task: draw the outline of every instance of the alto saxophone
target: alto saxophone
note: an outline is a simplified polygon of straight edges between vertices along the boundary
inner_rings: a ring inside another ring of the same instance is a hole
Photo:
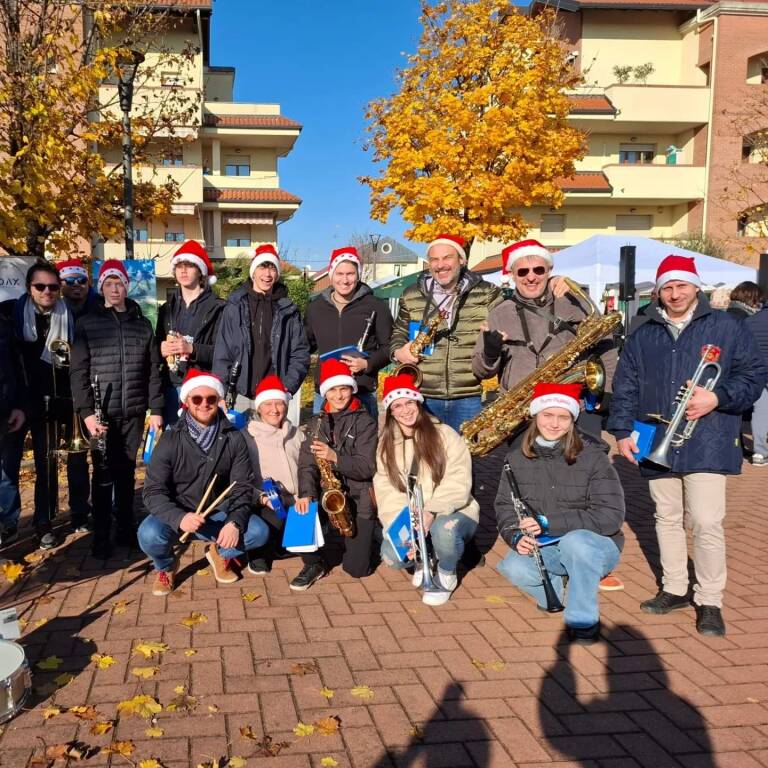
[[[425,330],[421,331],[414,339],[409,346],[409,352],[415,357],[421,359],[422,353],[425,348],[432,344],[439,328],[447,314],[444,310],[439,310],[429,322]],[[401,363],[394,368],[393,375],[407,374],[412,377],[416,386],[421,386],[423,375],[417,364]]]
[[[576,338],[551,357],[511,389],[499,397],[476,416],[461,425],[461,432],[472,456],[483,456],[516,432],[527,419],[534,386],[538,383],[583,383],[592,394],[601,394],[605,383],[605,371],[602,363],[595,355],[576,363],[588,349],[617,329],[621,321],[621,313],[615,312],[602,316],[598,308],[587,294],[572,279],[565,277],[569,292],[589,305],[591,313],[578,325]]]
[[[320,502],[321,506],[326,513],[332,526],[338,530],[345,537],[352,537],[355,533],[352,519],[347,506],[347,499],[341,488],[341,482],[332,469],[330,462],[315,455],[315,459],[320,475],[320,484],[322,492]],[[318,416],[317,425],[310,442],[317,440],[321,428],[324,414],[321,412]]]

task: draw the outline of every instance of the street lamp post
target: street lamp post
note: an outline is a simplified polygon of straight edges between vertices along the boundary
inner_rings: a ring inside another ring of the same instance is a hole
[[[376,268],[378,245],[381,239],[381,234],[369,234],[369,238],[371,242],[372,252],[372,263],[373,269],[371,282],[376,282]],[[362,281],[362,274],[361,279]]]
[[[134,255],[133,191],[132,168],[132,152],[131,121],[130,114],[132,106],[134,82],[138,67],[144,60],[144,54],[138,51],[130,51],[127,55],[119,58],[118,63],[119,76],[118,89],[120,108],[122,112],[122,153],[123,175],[125,259],[133,259]]]

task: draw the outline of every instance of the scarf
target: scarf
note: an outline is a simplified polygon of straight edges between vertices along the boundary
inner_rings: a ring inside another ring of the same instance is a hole
[[[40,359],[47,363],[52,364],[51,353],[49,347],[50,343],[55,340],[62,340],[71,344],[72,336],[72,319],[64,300],[59,298],[50,314],[50,324],[48,332]],[[37,311],[34,303],[28,295],[23,310],[22,331],[24,342],[37,342],[37,332],[35,318]]]
[[[430,277],[431,283],[427,285],[428,289],[432,295],[432,299],[436,307],[445,313],[445,323],[448,328],[452,327],[454,308],[459,297],[466,288],[469,279],[466,274],[462,274],[454,288],[446,290],[433,278]]]
[[[730,301],[728,309],[738,309],[743,311],[750,316],[755,314],[759,311],[760,307],[753,307],[742,302],[733,300],[734,301]]]
[[[186,409],[184,415],[187,428],[190,435],[201,450],[207,455],[218,433],[218,416],[211,425],[205,426],[196,421]]]

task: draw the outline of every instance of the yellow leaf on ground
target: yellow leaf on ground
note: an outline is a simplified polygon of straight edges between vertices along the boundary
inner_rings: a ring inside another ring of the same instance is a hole
[[[152,696],[144,695],[139,695],[130,699],[119,702],[117,706],[117,712],[122,715],[129,716],[135,716],[147,719],[157,714],[162,711],[162,707]]]
[[[148,659],[155,655],[168,651],[168,645],[164,643],[155,641],[140,641],[134,648],[134,654],[140,653],[146,658]]]
[[[34,625],[35,628],[39,628],[45,625],[49,620],[48,618],[41,618],[36,621]]]
[[[367,685],[358,685],[351,689],[351,694],[356,697],[363,699],[371,699],[374,695],[374,691]]]
[[[259,734],[253,730],[251,726],[240,726],[240,733],[242,737],[252,740],[259,740]]]
[[[242,595],[242,599],[247,602],[253,602],[261,597],[261,594],[257,593],[249,592]]]
[[[145,730],[145,735],[150,738],[161,738],[164,734],[164,730],[159,727],[150,727]]]
[[[63,659],[57,656],[53,655],[41,661],[37,662],[36,667],[42,670],[54,670],[58,669],[63,662]]]
[[[74,679],[74,675],[67,673],[63,673],[54,678],[54,682],[60,687],[66,686],[70,682]]]
[[[320,694],[328,700],[332,699],[335,693],[335,691],[327,687],[323,687],[320,691]]]
[[[21,576],[24,571],[24,565],[8,561],[1,564],[0,567],[0,572],[7,582],[12,584]]]
[[[186,686],[184,685],[178,685],[174,687],[174,692],[178,694],[184,694],[186,690]]]
[[[103,749],[102,751],[123,756],[124,757],[129,757],[135,750],[135,744],[130,741],[116,741]]]
[[[52,706],[46,707],[43,711],[43,716],[44,720],[48,720],[61,714],[61,710],[59,707]]]
[[[323,768],[335,768],[340,764],[333,757],[327,756],[320,759],[320,766]]]
[[[24,556],[23,559],[27,564],[33,564],[41,561],[45,559],[45,555],[40,552],[33,552]]]
[[[114,726],[114,721],[105,721],[99,722],[93,724],[90,730],[93,735],[101,735],[108,732],[112,730]]]
[[[321,718],[314,723],[317,732],[325,736],[329,736],[337,733],[341,725],[341,718],[336,715]]]
[[[299,721],[295,727],[293,728],[293,732],[295,735],[300,737],[312,735],[314,733],[315,729],[314,725],[310,724],[306,724],[300,721]]]
[[[196,612],[191,612],[190,616],[182,619],[181,624],[189,628],[191,628],[197,625],[208,621],[208,617],[202,613]]]
[[[138,768],[165,768],[163,764],[159,760],[155,758],[151,758],[139,761]]]
[[[149,667],[133,667],[131,670],[131,674],[142,679],[148,679],[152,678],[160,672],[160,668],[156,666]]]
[[[226,768],[246,768],[247,764],[247,760],[239,756],[232,756],[227,759]]]
[[[197,651],[194,649],[188,649],[184,651],[184,656],[189,657],[193,656],[197,654]]]
[[[121,615],[126,613],[127,607],[133,601],[122,599],[112,603],[113,613],[117,615]]]
[[[219,706],[215,704],[209,704],[207,708],[209,712],[214,713],[218,713],[220,710]]]
[[[490,604],[495,605],[502,605],[506,604],[506,600],[504,597],[496,595],[489,595],[485,597],[485,601]]]
[[[98,719],[99,714],[94,706],[90,705],[81,705],[79,706],[73,706],[68,709],[68,712],[72,713],[79,719],[92,721]]]
[[[166,710],[170,712],[179,711],[184,711],[190,714],[196,707],[198,702],[196,697],[190,696],[183,692],[166,705]]]
[[[116,661],[112,656],[96,653],[91,656],[91,660],[95,663],[97,669],[107,669],[116,663]]]
[[[19,618],[18,621],[19,626],[21,630],[25,630],[29,623],[29,620],[25,618]]]
[[[472,659],[472,663],[476,668],[481,670],[488,669],[496,671],[500,671],[506,667],[506,663],[502,661],[498,660],[487,662],[480,661],[476,659]]]
[[[54,602],[55,598],[50,595],[44,595],[37,599],[35,602],[36,605],[46,605]]]
[[[209,576],[211,572],[210,570],[211,569],[206,567],[201,569],[197,571],[197,575],[205,577],[205,576]]]

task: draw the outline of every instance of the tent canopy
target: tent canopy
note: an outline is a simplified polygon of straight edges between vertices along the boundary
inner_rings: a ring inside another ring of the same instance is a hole
[[[570,277],[580,284],[588,286],[591,297],[596,301],[601,300],[606,284],[619,283],[620,248],[625,245],[634,245],[636,249],[636,283],[648,282],[655,283],[656,271],[661,260],[670,253],[694,258],[697,270],[705,286],[722,284],[735,285],[741,282],[756,279],[756,269],[673,246],[667,243],[643,237],[600,235],[595,235],[578,244],[554,253],[555,273]],[[501,271],[485,275],[486,280],[499,284],[501,280]]]

